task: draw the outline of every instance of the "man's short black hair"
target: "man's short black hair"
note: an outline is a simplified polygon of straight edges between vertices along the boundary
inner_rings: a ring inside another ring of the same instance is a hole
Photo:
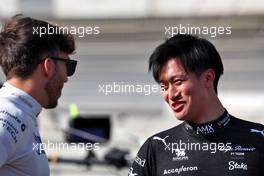
[[[223,66],[221,58],[219,54],[213,44],[208,41],[208,40],[196,37],[196,36],[184,34],[179,34],[174,36],[167,40],[156,48],[149,59],[149,71],[152,71],[153,77],[159,84],[160,80],[159,79],[161,70],[164,65],[168,60],[173,59],[180,61],[180,62],[187,73],[192,72],[190,73],[195,73],[196,76],[199,77],[203,71],[210,68],[214,70],[215,74],[214,87],[215,92],[217,93],[217,87],[220,76],[223,74]]]

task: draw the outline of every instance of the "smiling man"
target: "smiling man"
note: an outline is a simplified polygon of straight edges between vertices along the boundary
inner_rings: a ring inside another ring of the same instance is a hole
[[[263,162],[264,164],[264,144],[263,125],[242,120],[230,115],[221,103],[217,95],[217,87],[220,76],[223,74],[223,65],[219,54],[213,45],[207,40],[190,35],[176,35],[157,47],[149,59],[149,70],[152,71],[154,78],[161,86],[162,90],[162,96],[174,113],[175,117],[183,122],[178,126],[154,135],[147,140],[141,148],[129,172],[129,175],[146,176],[176,175],[197,176],[217,176],[221,175],[244,176],[259,176],[264,175]]]
[[[61,33],[57,34],[51,34],[47,33],[41,37],[36,33],[32,29],[40,28],[45,29],[49,24],[47,22],[34,19],[20,15],[17,15],[6,22],[0,35],[0,64],[6,76],[6,81],[0,91],[0,176],[49,176],[49,170],[48,161],[44,150],[40,147],[41,141],[38,128],[37,121],[38,116],[41,111],[42,107],[47,108],[52,108],[56,107],[64,84],[68,81],[68,76],[73,76],[77,62],[68,58],[75,50],[75,43],[72,35],[65,34]]]

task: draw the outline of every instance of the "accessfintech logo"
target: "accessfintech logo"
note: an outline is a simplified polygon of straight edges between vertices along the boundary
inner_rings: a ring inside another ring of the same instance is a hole
[[[181,166],[180,168],[166,169],[164,170],[163,175],[165,175],[177,173],[178,175],[182,173],[183,172],[189,172],[198,171],[198,167],[196,166],[189,167]]]

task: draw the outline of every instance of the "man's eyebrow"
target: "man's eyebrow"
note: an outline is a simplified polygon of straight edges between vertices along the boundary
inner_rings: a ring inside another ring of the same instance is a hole
[[[169,81],[171,81],[176,78],[186,78],[189,76],[186,74],[176,74],[172,76],[169,78]]]
[[[176,74],[172,76],[171,76],[168,81],[170,82],[174,80],[172,79],[179,78],[184,79],[188,78],[188,74]],[[167,81],[162,80],[159,80],[159,84],[163,84]]]

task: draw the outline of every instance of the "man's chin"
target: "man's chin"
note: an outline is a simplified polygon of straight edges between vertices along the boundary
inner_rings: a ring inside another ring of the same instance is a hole
[[[45,106],[43,107],[46,109],[52,109],[57,107],[58,103],[57,101],[55,102],[51,102]]]
[[[175,117],[179,120],[183,121],[186,120],[186,115],[182,113],[178,113],[174,112]]]

